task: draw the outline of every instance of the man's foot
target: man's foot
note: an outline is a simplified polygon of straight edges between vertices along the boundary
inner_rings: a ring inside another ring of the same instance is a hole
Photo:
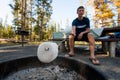
[[[75,55],[67,54],[66,53],[65,57],[73,57]]]
[[[73,57],[74,55],[74,53],[72,52],[70,52],[64,56],[69,57]]]
[[[96,58],[89,58],[90,61],[95,65],[100,65],[100,63],[98,59]]]

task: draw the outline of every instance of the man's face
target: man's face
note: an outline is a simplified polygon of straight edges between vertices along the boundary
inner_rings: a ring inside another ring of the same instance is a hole
[[[84,10],[85,9],[82,8],[78,9],[77,13],[79,17],[80,17],[84,15]]]

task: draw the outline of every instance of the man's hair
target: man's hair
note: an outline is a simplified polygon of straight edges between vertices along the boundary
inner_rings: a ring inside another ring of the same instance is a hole
[[[77,13],[79,9],[85,9],[84,6],[79,6],[77,9]]]

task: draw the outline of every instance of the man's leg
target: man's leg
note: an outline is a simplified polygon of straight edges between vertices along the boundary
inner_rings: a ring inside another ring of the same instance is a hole
[[[69,44],[70,50],[69,55],[74,55],[74,36],[73,35],[69,35]]]
[[[100,61],[96,60],[95,53],[95,41],[93,35],[90,33],[88,33],[88,38],[90,51],[90,58],[94,60],[91,61],[96,64],[99,64],[99,62]]]
[[[93,58],[95,58],[95,52],[94,54],[95,50],[95,41],[93,35],[90,33],[88,33],[88,38],[90,51],[90,56]]]

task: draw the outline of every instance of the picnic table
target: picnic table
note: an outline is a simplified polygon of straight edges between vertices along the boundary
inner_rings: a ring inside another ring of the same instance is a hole
[[[120,32],[120,26],[116,26],[118,27],[106,28],[104,28],[101,35],[100,38],[95,39],[95,41],[101,41],[102,43],[102,47],[103,51],[108,51],[110,56],[113,57],[117,56],[116,55],[116,42],[119,42],[120,40],[120,38],[118,38],[115,36],[114,35],[115,32]],[[101,37],[105,37],[103,36],[110,36],[107,38],[101,38]],[[112,33],[112,34],[111,35],[111,33]]]

